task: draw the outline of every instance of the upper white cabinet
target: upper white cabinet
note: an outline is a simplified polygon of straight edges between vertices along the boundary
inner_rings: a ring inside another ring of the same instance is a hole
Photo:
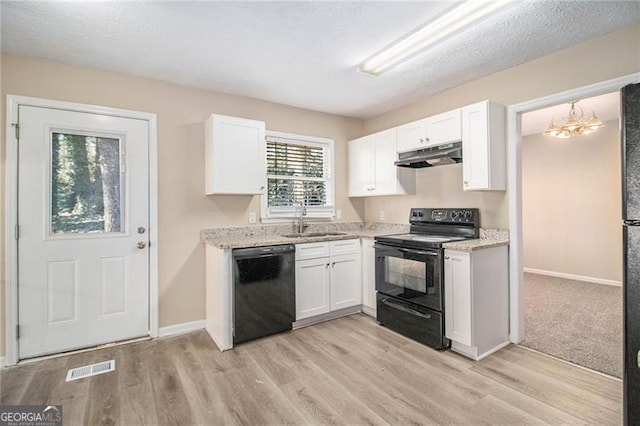
[[[446,337],[452,340],[452,350],[456,351],[477,360],[481,359],[496,351],[509,343],[508,256],[508,246],[501,246],[470,252],[464,252],[445,250],[444,270],[445,290],[445,319]]]
[[[212,114],[205,123],[205,190],[207,195],[214,194],[260,194],[264,192],[266,173],[265,122],[221,115]]]
[[[505,107],[489,101],[482,101],[462,108],[463,174],[463,190],[506,190],[505,139]]]
[[[415,193],[415,170],[400,168],[395,165],[397,155],[396,134],[396,129],[394,128],[353,140],[349,142],[349,170],[348,193],[349,197],[365,196],[410,194]]]
[[[402,152],[450,142],[460,141],[462,137],[461,122],[461,108],[450,111],[402,125],[397,128],[398,134],[397,151]]]

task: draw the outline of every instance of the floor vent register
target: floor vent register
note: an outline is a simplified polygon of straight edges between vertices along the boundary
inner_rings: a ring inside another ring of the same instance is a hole
[[[115,370],[115,360],[107,361],[85,366],[74,368],[68,371],[66,379],[67,382],[88,377],[97,375],[109,372]]]

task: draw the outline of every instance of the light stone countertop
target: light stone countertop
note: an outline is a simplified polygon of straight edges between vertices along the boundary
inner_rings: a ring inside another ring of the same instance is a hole
[[[330,241],[360,238],[373,238],[377,236],[404,233],[409,232],[409,224],[382,223],[340,222],[338,223],[311,223],[306,229],[304,234],[328,232],[336,232],[345,233],[342,235],[310,236],[306,235],[292,238],[284,235],[296,234],[294,224],[274,225],[263,225],[207,229],[202,231],[201,238],[204,243],[222,249],[257,247],[286,244],[295,244]],[[456,242],[446,243],[442,246],[447,249],[469,252],[508,244],[508,230],[488,229],[480,229],[480,239],[467,240]]]
[[[286,244],[299,244],[304,243],[366,238],[373,238],[377,236],[409,232],[409,224],[347,222],[337,223],[310,223],[302,237],[288,237],[284,235],[295,234],[296,230],[294,224],[251,226],[206,229],[201,232],[201,238],[204,243],[222,249],[244,248]],[[345,235],[310,236],[307,234],[327,232],[334,233],[339,232]]]
[[[485,249],[507,245],[509,244],[509,231],[502,229],[488,229],[480,228],[480,238],[478,239],[467,240],[452,242],[443,244],[443,248],[451,250],[470,252]]]

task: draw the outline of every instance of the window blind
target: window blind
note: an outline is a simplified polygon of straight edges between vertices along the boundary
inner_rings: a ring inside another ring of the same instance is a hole
[[[281,207],[292,206],[303,201],[308,206],[327,206],[327,157],[326,148],[322,146],[301,144],[280,141],[267,138],[267,202],[269,207]]]

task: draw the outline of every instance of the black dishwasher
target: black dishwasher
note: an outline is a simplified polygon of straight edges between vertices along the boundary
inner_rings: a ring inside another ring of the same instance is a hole
[[[279,245],[275,246],[237,249],[233,249],[234,317],[234,326],[233,343],[235,344],[292,329],[292,324],[295,320],[295,245]]]

